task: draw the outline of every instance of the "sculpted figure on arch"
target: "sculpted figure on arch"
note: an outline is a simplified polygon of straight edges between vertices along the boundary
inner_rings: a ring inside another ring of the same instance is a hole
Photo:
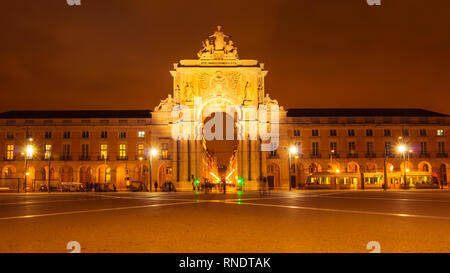
[[[215,50],[223,50],[226,44],[225,39],[230,37],[226,35],[221,31],[222,27],[219,25],[218,27],[217,25],[217,30],[214,34],[209,37],[211,38],[215,38],[214,44],[215,46]]]
[[[231,40],[230,39],[227,45],[226,43],[225,50],[225,54],[235,57],[237,57],[237,48],[233,45],[233,41]]]
[[[226,35],[222,32],[222,28],[219,24],[216,31],[205,40],[202,43],[203,48],[198,52],[197,56],[201,59],[209,60],[210,59],[238,59],[237,49],[234,45],[233,41],[232,41],[230,36]]]
[[[205,53],[212,54],[214,49],[214,46],[210,43],[209,39],[206,39],[203,43],[202,41],[203,49],[200,50],[197,55],[200,57]]]

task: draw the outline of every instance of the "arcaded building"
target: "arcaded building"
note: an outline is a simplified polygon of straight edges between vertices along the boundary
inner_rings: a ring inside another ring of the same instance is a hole
[[[3,156],[1,166],[0,190],[34,190],[50,182],[57,190],[63,183],[100,184],[114,185],[117,190],[128,190],[131,181],[142,182],[149,190],[150,184],[171,182],[179,190],[192,190],[193,183],[215,183],[222,179],[232,186],[239,184],[241,189],[256,189],[263,184],[272,189],[307,189],[311,188],[350,189],[381,188],[385,182],[388,188],[435,188],[446,185],[449,163],[447,146],[450,119],[447,115],[420,109],[285,109],[265,91],[264,79],[268,72],[257,60],[240,59],[236,48],[228,37],[219,29],[204,41],[196,59],[182,60],[169,72],[173,78],[173,91],[152,110],[68,111],[11,111],[0,114],[0,152]],[[219,174],[216,159],[208,150],[208,136],[202,134],[207,126],[205,122],[211,107],[216,112],[228,113],[228,108],[242,110],[241,114],[234,115],[236,144],[232,151],[228,169],[224,174]],[[271,139],[261,137],[264,130],[271,133]]]

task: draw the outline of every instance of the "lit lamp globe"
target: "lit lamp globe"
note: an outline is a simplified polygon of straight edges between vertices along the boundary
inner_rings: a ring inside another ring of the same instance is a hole
[[[408,148],[404,145],[399,145],[398,147],[398,151],[401,153],[405,153],[407,149]]]
[[[28,157],[32,157],[34,150],[34,148],[30,145],[28,145],[26,149],[26,153]]]
[[[295,155],[299,152],[298,151],[297,147],[293,146],[289,148],[290,155],[291,154]]]
[[[150,153],[152,156],[156,156],[158,151],[155,149],[151,149]]]

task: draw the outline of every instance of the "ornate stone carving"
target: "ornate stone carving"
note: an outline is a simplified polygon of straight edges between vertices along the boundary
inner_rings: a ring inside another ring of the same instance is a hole
[[[229,75],[231,86],[232,89],[236,90],[238,87],[240,83],[241,77],[241,73],[237,72],[231,72]]]
[[[225,54],[227,57],[238,58],[237,53],[237,48],[233,46],[233,42],[231,39],[225,47]]]
[[[177,101],[179,101],[179,99],[181,91],[179,84],[176,84],[176,86],[174,90],[174,99]]]
[[[197,55],[198,55],[199,58],[207,58],[213,56],[214,48],[214,46],[210,43],[209,39],[206,39],[206,40],[202,42],[203,47],[204,48],[200,50]]]
[[[249,98],[249,89],[251,89],[251,85],[249,81],[247,81],[244,89],[244,100],[248,100]]]
[[[238,59],[237,48],[233,45],[233,41],[230,38],[230,36],[226,35],[221,31],[222,27],[218,26],[214,34],[210,35],[206,40],[202,42],[203,47],[197,54],[200,59],[208,60],[209,59]]]
[[[174,105],[175,105],[175,100],[171,97],[173,96],[169,94],[167,98],[161,101],[159,105],[156,107],[155,107],[154,111],[171,111]]]
[[[263,104],[267,105],[274,104],[278,105],[278,101],[270,98],[269,94],[267,92],[266,95],[263,100]]]
[[[278,102],[265,97],[264,86],[264,78],[267,73],[256,60],[242,60],[238,59],[237,50],[230,37],[222,32],[222,28],[219,26],[216,31],[202,42],[203,47],[198,53],[199,59],[195,59],[181,60],[179,65],[174,65],[174,70],[170,72],[174,80],[174,88],[173,99],[175,104],[181,103],[189,107],[193,106],[194,98],[198,97],[202,98],[203,103],[209,100],[214,99],[221,100],[238,105],[255,105],[266,103],[275,104]],[[167,101],[163,101],[155,110],[170,108],[170,97]]]
[[[187,82],[186,85],[186,101],[193,101],[193,87],[191,82]]]
[[[209,81],[210,75],[207,73],[201,73],[199,77],[200,89],[204,90],[209,88]]]
[[[229,36],[225,35],[221,30],[222,27],[219,25],[218,27],[217,25],[217,30],[214,34],[209,36],[209,38],[214,38],[214,49],[217,50],[223,50],[225,45],[226,45],[225,38],[229,38]]]
[[[219,94],[223,92],[227,88],[228,84],[227,78],[225,77],[221,71],[217,71],[210,81],[210,86],[213,92],[214,92],[217,94]]]

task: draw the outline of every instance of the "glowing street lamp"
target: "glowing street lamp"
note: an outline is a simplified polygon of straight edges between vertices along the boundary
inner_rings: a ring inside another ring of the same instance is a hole
[[[400,144],[397,148],[398,152],[402,154],[403,158],[404,174],[404,186],[406,190],[407,177],[407,173],[409,170],[407,169],[406,162],[406,153],[409,149],[408,148],[405,144]],[[412,152],[411,150],[410,152]]]
[[[298,148],[295,146],[291,146],[289,149],[290,154],[295,155],[298,153]]]
[[[27,158],[31,159],[33,155],[34,149],[32,145],[30,144],[28,144],[26,148],[26,154]]]
[[[407,149],[406,145],[402,144],[400,144],[397,148],[398,152],[403,154],[405,153]]]
[[[152,158],[158,154],[158,150],[154,148],[151,148],[149,151],[149,190],[151,193],[152,189]]]
[[[290,192],[292,188],[291,181],[292,177],[291,176],[291,158],[293,154],[294,156],[298,154],[298,148],[295,146],[291,146],[289,149],[289,182],[288,180],[289,186],[289,190]]]
[[[34,151],[34,149],[31,143],[33,139],[32,138],[28,138],[29,143],[26,145],[25,150],[24,156],[25,158],[25,169],[24,188],[24,192],[26,192],[27,188],[27,177],[29,176],[28,167],[28,159],[32,159]]]

